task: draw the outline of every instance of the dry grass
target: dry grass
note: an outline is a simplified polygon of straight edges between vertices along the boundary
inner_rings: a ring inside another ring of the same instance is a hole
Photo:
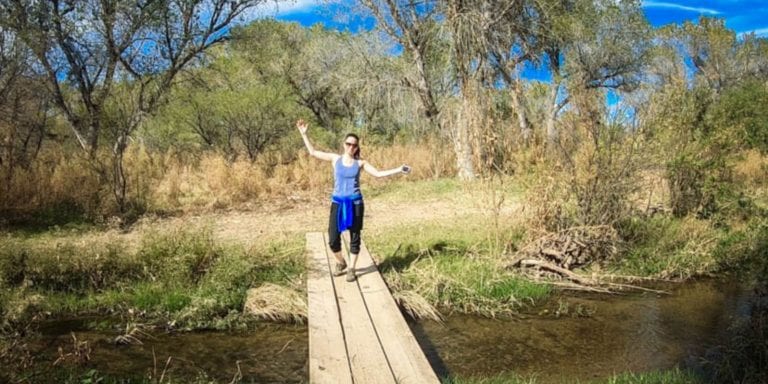
[[[0,210],[21,213],[40,210],[48,207],[59,206],[66,204],[82,206],[96,211],[100,209],[91,205],[104,194],[100,191],[98,174],[92,171],[92,166],[89,161],[78,156],[60,156],[45,152],[38,161],[32,164],[27,168],[15,168],[11,177],[6,168],[0,168],[0,175],[3,181],[3,187],[0,187]]]
[[[724,234],[716,229],[712,222],[691,217],[680,219],[662,217],[645,221],[638,221],[633,224],[625,225],[624,233],[630,242],[631,248],[621,261],[622,269],[632,275],[650,276],[665,279],[679,279],[683,280],[696,276],[708,275],[717,270],[721,262],[718,258],[715,251]]]
[[[124,163],[127,176],[127,195],[130,206],[151,212],[197,212],[231,208],[247,208],[283,200],[306,199],[329,191],[332,186],[332,173],[329,164],[309,157],[304,150],[297,149],[298,156],[269,152],[252,164],[244,158],[229,162],[222,154],[211,152],[195,155],[172,152],[156,153],[137,143],[126,151]],[[90,218],[105,218],[118,213],[111,185],[111,159],[107,153],[96,160],[89,160],[82,156],[63,156],[57,147],[46,151],[27,169],[16,168],[10,177],[5,168],[0,169],[0,175],[6,182],[4,188],[0,188],[0,211],[39,217],[41,211],[57,212],[65,206]],[[394,168],[406,162],[414,168],[409,180],[433,179],[454,174],[451,150],[434,140],[419,144],[395,145],[384,147],[363,147],[363,157],[380,169]],[[389,183],[388,179],[379,180],[371,178],[370,183],[375,187]]]
[[[647,169],[639,172],[637,189],[629,197],[631,207],[640,212],[651,214],[669,209],[670,201],[670,192],[668,182],[663,170],[659,169],[655,170]]]
[[[425,298],[416,291],[408,289],[402,289],[397,291],[393,292],[393,297],[400,307],[404,309],[412,318],[419,319],[427,319],[435,321],[442,322],[443,317],[437,309]],[[393,277],[398,275],[389,275]]]
[[[332,186],[332,174],[329,164],[310,157],[302,150],[295,159],[288,159],[277,153],[253,163],[243,160],[229,162],[219,154],[206,154],[196,163],[166,160],[162,176],[154,183],[157,187],[151,189],[151,207],[182,210],[186,211],[197,208],[230,208],[278,199],[301,198],[329,191]],[[452,173],[445,153],[451,151],[434,151],[431,145],[396,145],[388,147],[365,148],[364,158],[380,169],[394,168],[404,163],[410,164],[414,170],[409,179],[416,180],[431,178]],[[371,180],[374,186],[389,182],[388,180]],[[155,176],[150,172],[149,178]]]
[[[305,293],[276,284],[266,283],[256,288],[252,288],[247,291],[244,306],[244,313],[249,314],[261,319],[265,319],[283,322],[287,321],[302,322],[307,318],[307,303],[305,299]]]
[[[764,187],[768,186],[768,155],[762,154],[756,150],[747,150],[744,154],[742,159],[735,164],[734,169],[736,182],[740,182],[747,187]]]

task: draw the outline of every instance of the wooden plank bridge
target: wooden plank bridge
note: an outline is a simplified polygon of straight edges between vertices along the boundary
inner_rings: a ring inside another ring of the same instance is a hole
[[[311,383],[440,383],[438,379],[400,312],[384,281],[364,244],[362,244],[357,264],[357,281],[346,283],[344,275],[336,277],[332,274],[335,259],[323,233],[306,233],[308,257],[309,378]]]

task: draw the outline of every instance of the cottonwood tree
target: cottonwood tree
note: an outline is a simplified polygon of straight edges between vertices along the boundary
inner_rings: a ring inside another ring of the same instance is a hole
[[[556,125],[558,115],[571,101],[568,88],[631,90],[639,84],[650,50],[650,27],[642,12],[639,1],[633,0],[579,0],[568,2],[544,0],[536,3],[540,17],[544,17],[541,36],[545,62],[552,78],[545,125],[548,149],[553,149],[559,135]]]
[[[198,59],[207,49],[227,39],[227,29],[238,16],[265,0],[145,0],[128,2],[116,0],[56,0],[46,1],[0,0],[0,25],[13,33],[34,53],[40,73],[45,75],[55,102],[66,118],[80,147],[95,159],[104,128],[112,130],[113,176],[113,190],[121,210],[125,209],[126,187],[122,158],[128,138],[150,112],[155,110],[179,73]],[[107,104],[112,106],[110,125],[105,125]],[[112,100],[118,83],[121,87],[121,101]]]
[[[422,106],[424,115],[440,131],[447,130],[453,141],[459,177],[463,179],[475,179],[473,155],[470,139],[470,129],[468,125],[453,119],[453,127],[446,127],[441,122],[440,116],[444,107],[442,103],[448,94],[441,94],[439,84],[445,68],[438,69],[430,65],[431,55],[440,52],[441,44],[445,41],[441,33],[441,22],[447,11],[457,27],[461,24],[459,15],[464,15],[464,2],[448,2],[444,4],[439,0],[425,1],[397,0],[360,0],[366,11],[376,19],[378,27],[403,48],[403,56],[408,59],[414,68],[411,76],[403,77],[403,83],[417,94]],[[457,78],[461,80],[468,71],[467,60],[473,52],[463,52],[463,46],[454,46],[453,53],[458,65]],[[453,29],[455,33],[460,29]]]
[[[525,100],[525,87],[521,74],[523,67],[541,62],[547,42],[552,41],[551,17],[554,11],[543,2],[523,0],[519,1],[487,0],[473,1],[455,0],[443,0],[439,2],[444,17],[444,24],[451,40],[453,69],[465,110],[473,111],[475,116],[472,124],[458,123],[470,126],[473,139],[473,152],[489,165],[495,156],[491,151],[510,151],[508,147],[495,149],[493,144],[510,140],[498,140],[503,131],[489,96],[501,88],[508,94],[512,109],[517,121],[518,132],[523,144],[529,144],[533,132],[527,111],[531,108]],[[482,86],[485,92],[478,91]]]
[[[697,23],[689,22],[661,29],[658,34],[661,47],[670,49],[676,53],[678,59],[694,77],[694,85],[700,84],[711,89],[715,97],[731,87],[750,80],[768,78],[768,40],[749,34],[739,38],[733,30],[726,28],[724,19],[705,17],[701,17]]]
[[[348,92],[346,79],[355,78],[354,72],[343,73],[351,59],[349,49],[350,42],[356,40],[350,34],[326,29],[319,25],[309,28],[305,28],[295,23],[283,23],[272,20],[263,20],[234,31],[233,48],[247,60],[251,70],[265,82],[281,81],[290,88],[297,104],[311,112],[319,124],[332,132],[337,133],[354,118],[355,113],[354,90]]]
[[[668,180],[672,212],[680,217],[692,213],[705,216],[731,206],[740,186],[734,183],[732,165],[742,148],[765,148],[766,138],[764,132],[766,117],[760,105],[765,103],[768,93],[766,89],[768,49],[768,42],[750,35],[739,38],[734,31],[726,28],[723,20],[703,17],[697,22],[663,28],[657,34],[658,47],[668,55],[664,59],[683,69],[679,75],[657,85],[658,91],[651,96],[648,109],[643,112],[649,122],[649,132],[659,139],[663,166]]]
[[[541,42],[546,40],[540,37],[545,32],[542,28],[540,14],[536,9],[535,3],[527,1],[508,2],[502,13],[496,12],[490,13],[499,20],[494,23],[493,27],[486,30],[486,37],[489,54],[488,63],[497,75],[494,79],[498,78],[508,91],[522,141],[526,145],[530,143],[533,132],[531,125],[531,119],[527,112],[530,107],[526,101],[524,83],[521,74],[526,64],[535,63],[540,61],[542,48]]]
[[[429,73],[428,57],[431,46],[437,37],[435,30],[437,26],[436,20],[439,16],[438,1],[373,0],[361,0],[360,3],[377,19],[377,26],[398,43],[407,53],[416,69],[414,78],[404,78],[405,84],[414,89],[419,96],[424,109],[424,113],[427,118],[435,119],[439,113],[438,98],[432,83],[433,76]]]

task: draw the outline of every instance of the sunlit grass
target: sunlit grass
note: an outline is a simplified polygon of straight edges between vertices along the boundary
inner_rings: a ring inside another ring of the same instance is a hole
[[[216,241],[209,228],[193,228],[185,230],[148,231],[136,247],[127,247],[111,238],[82,241],[61,240],[37,243],[24,239],[11,240],[0,245],[0,300],[5,308],[16,308],[0,312],[3,316],[26,317],[30,318],[39,313],[55,316],[66,316],[86,314],[109,314],[114,315],[139,314],[152,321],[172,321],[188,329],[209,328],[226,328],[247,321],[242,312],[247,290],[266,283],[286,285],[293,289],[302,289],[301,278],[304,271],[303,239],[297,236],[247,249],[235,244],[226,244]]]
[[[483,222],[482,217],[473,216],[451,221],[408,226],[395,230],[384,230],[369,238],[369,247],[379,259],[381,268],[390,286],[397,291],[412,293],[404,297],[413,297],[414,293],[428,301],[432,306],[452,312],[460,312],[493,317],[498,315],[514,313],[523,306],[533,304],[542,300],[550,295],[551,289],[548,285],[530,281],[505,267],[506,256],[498,254],[499,249],[487,236],[488,227]],[[521,230],[513,228],[499,229],[502,244],[513,246],[522,239]]]
[[[620,230],[626,242],[625,251],[619,259],[612,267],[625,274],[666,278],[675,278],[683,280],[691,277],[713,275],[721,271],[738,269],[762,259],[760,250],[768,241],[768,221],[760,217],[749,218],[746,222],[729,223],[717,225],[711,221],[688,217],[681,219],[663,216],[649,219],[633,218],[623,222]]]
[[[597,380],[589,383],[594,384],[703,384],[709,382],[696,376],[691,372],[676,368],[671,370],[640,373],[625,373],[617,375],[607,379]]]
[[[462,186],[461,182],[453,178],[430,179],[424,180],[410,180],[407,176],[403,176],[401,179],[392,181],[388,183],[383,183],[366,188],[366,197],[376,198],[377,200],[390,201],[437,199],[449,198],[461,190]]]
[[[709,382],[688,371],[675,368],[670,370],[639,373],[622,373],[610,377],[593,380],[588,380],[564,379],[561,381],[554,381],[554,383],[573,384],[703,384]],[[499,375],[484,377],[449,377],[442,380],[442,384],[533,384],[545,382],[552,383],[553,381],[549,380],[543,381],[534,376],[523,376],[512,373],[499,374]]]
[[[487,377],[463,377],[451,376],[442,380],[442,384],[533,384],[537,383],[536,378],[527,378],[510,373],[508,374],[503,374]]]

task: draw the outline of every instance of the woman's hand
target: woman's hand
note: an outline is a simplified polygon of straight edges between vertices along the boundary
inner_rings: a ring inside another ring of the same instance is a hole
[[[296,123],[296,125],[298,129],[302,135],[305,135],[308,129],[308,125],[307,124],[303,119],[299,119]]]

